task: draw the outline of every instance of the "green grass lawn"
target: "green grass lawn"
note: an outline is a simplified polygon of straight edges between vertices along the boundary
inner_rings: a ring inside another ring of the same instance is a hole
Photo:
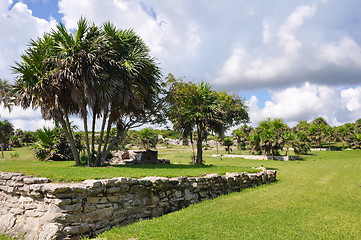
[[[28,152],[25,148],[23,153],[19,150],[20,157],[16,159],[7,158],[0,161],[0,171],[19,171],[49,177],[55,180],[77,181],[90,177],[99,178],[117,176],[130,176],[137,177],[153,175],[162,176],[197,175],[214,172],[222,173],[226,171],[232,172],[245,170],[262,165],[266,167],[278,170],[278,182],[242,191],[202,202],[173,213],[149,220],[145,220],[120,228],[115,228],[98,236],[98,240],[127,239],[222,239],[361,239],[361,151],[323,152],[314,152],[318,155],[308,155],[304,161],[281,161],[265,160],[221,159],[209,157],[216,151],[205,151],[206,166],[197,167],[186,165],[190,160],[190,151],[185,149],[179,150],[161,149],[160,158],[170,158],[173,164],[169,166],[142,166],[111,168],[85,168],[75,167],[69,162],[38,162],[25,157]]]
[[[176,177],[177,176],[198,176],[210,173],[214,173],[223,174],[227,172],[253,172],[260,171],[251,168],[247,163],[245,166],[238,164],[238,160],[233,159],[223,160],[211,158],[210,155],[215,151],[206,151],[205,157],[206,161],[206,165],[198,166],[190,165],[191,157],[191,151],[186,149],[177,150],[167,149],[160,149],[159,158],[170,159],[172,164],[168,165],[142,165],[120,166],[98,168],[76,167],[72,161],[46,162],[35,160],[29,148],[20,148],[13,151],[4,151],[5,155],[0,162],[0,171],[9,172],[22,172],[29,175],[40,176],[49,178],[54,182],[77,182],[89,179],[100,179],[118,177],[132,177],[139,178],[149,176]],[[10,155],[18,152],[19,157],[13,159]]]
[[[115,228],[99,236],[98,240],[133,239],[220,239],[341,239],[361,239],[361,151],[344,151],[342,152],[317,152],[315,156],[308,156],[305,161],[296,161],[282,162],[278,161],[242,160],[233,161],[223,160],[225,164],[231,163],[243,166],[255,166],[261,164],[278,170],[278,182],[268,185],[246,190],[196,204],[182,210],[155,219],[142,221],[120,228]]]

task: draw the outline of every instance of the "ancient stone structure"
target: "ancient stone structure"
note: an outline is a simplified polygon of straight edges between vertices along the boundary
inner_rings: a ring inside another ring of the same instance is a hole
[[[210,174],[200,177],[177,177],[173,178],[153,177],[138,179],[122,177],[102,180],[87,180],[81,183],[52,183],[46,178],[38,178],[17,173],[0,172],[0,233],[22,236],[25,240],[47,239],[78,239],[82,236],[93,236],[114,226],[121,226],[143,218],[150,218],[160,216],[206,199],[214,198],[222,194],[238,191],[247,188],[276,181],[276,171],[264,170],[259,173],[228,173],[224,175]]]
[[[170,161],[165,159],[158,159],[158,151],[148,150],[120,150],[122,151],[117,151],[113,153],[113,157],[109,162],[110,165],[120,165],[139,164],[170,164]]]

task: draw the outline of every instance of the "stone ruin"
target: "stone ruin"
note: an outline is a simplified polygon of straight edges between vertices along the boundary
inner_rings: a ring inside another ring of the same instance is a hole
[[[109,162],[110,165],[119,165],[138,164],[170,164],[170,160],[162,159],[158,159],[158,151],[148,150],[121,150],[119,151],[113,152],[113,157]]]

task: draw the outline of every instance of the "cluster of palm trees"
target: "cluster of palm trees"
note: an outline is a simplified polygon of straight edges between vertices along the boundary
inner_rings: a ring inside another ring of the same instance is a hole
[[[249,121],[249,117],[247,112],[247,108],[242,98],[235,95],[229,95],[225,92],[220,92],[212,89],[209,84],[202,82],[197,85],[191,82],[186,82],[181,79],[176,79],[171,73],[167,78],[168,90],[166,96],[166,104],[165,111],[168,118],[173,124],[174,130],[181,132],[184,138],[189,138],[193,148],[192,161],[195,164],[203,164],[203,142],[207,139],[207,135],[212,132],[221,136],[232,126]],[[195,132],[196,138],[196,153],[194,152],[193,139],[193,132]]]
[[[233,138],[237,141],[238,145],[241,149],[247,149],[254,154],[275,155],[279,155],[281,150],[285,150],[285,154],[288,154],[289,149],[293,149],[296,154],[305,154],[310,150],[311,146],[316,147],[325,147],[329,148],[337,143],[339,147],[349,147],[355,149],[361,148],[361,118],[354,123],[347,123],[343,125],[335,127],[331,127],[324,118],[318,117],[309,122],[305,121],[299,121],[295,127],[291,128],[281,119],[268,119],[259,123],[255,128],[245,125],[233,131],[232,134]]]
[[[155,61],[149,54],[149,50],[141,38],[132,30],[119,30],[110,23],[106,23],[101,26],[96,26],[83,18],[78,21],[77,29],[73,32],[69,32],[62,23],[55,29],[32,41],[29,47],[21,57],[21,61],[16,63],[13,69],[17,76],[14,86],[14,95],[16,99],[16,104],[26,108],[40,108],[44,119],[51,119],[60,124],[70,145],[71,151],[76,164],[80,165],[80,156],[76,146],[72,129],[71,116],[78,116],[83,120],[85,136],[85,145],[89,166],[103,166],[111,148],[121,141],[130,127],[149,120],[157,106],[160,89],[160,70]],[[110,130],[116,125],[117,132],[115,136],[111,137]],[[95,133],[97,125],[100,130],[100,136],[96,142]]]

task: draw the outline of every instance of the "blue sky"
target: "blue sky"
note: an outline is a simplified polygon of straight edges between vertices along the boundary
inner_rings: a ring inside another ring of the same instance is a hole
[[[176,1],[160,0],[21,0],[1,0],[0,5],[0,29],[2,33],[0,37],[0,77],[13,81],[15,76],[11,74],[10,67],[25,49],[29,41],[54,27],[61,21],[70,30],[74,29],[79,18],[83,16],[99,25],[108,20],[112,22],[119,28],[133,28],[146,42],[162,68],[164,77],[169,73],[195,82],[206,81],[216,89],[238,94],[246,99],[249,106],[249,113],[253,125],[268,118],[282,118],[291,126],[300,120],[311,120],[319,116],[325,117],[330,124],[337,125],[354,121],[361,117],[361,13],[359,0],[256,0],[252,1],[240,0],[180,0]],[[49,123],[42,120],[40,112],[15,108],[10,114],[2,108],[0,119],[9,119],[16,127],[33,130]]]

